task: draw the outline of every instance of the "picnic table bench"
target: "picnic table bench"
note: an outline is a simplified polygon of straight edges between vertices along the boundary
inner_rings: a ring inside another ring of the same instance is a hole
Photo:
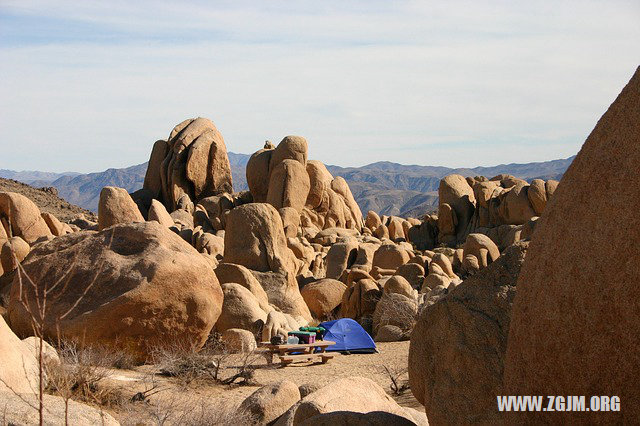
[[[267,361],[269,364],[273,363],[273,355],[278,355],[281,365],[284,366],[288,365],[295,361],[319,361],[324,364],[335,356],[326,352],[327,347],[336,344],[332,341],[318,341],[308,344],[289,344],[275,345],[268,342],[261,342],[260,347],[264,348],[267,356]]]

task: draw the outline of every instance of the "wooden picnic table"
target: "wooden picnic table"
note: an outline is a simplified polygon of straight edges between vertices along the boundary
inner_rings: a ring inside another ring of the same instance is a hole
[[[259,346],[266,350],[268,364],[273,363],[273,355],[278,355],[281,365],[285,366],[295,361],[312,361],[319,360],[323,364],[334,357],[334,354],[326,353],[327,347],[334,345],[333,341],[320,340],[313,343],[307,344],[289,344],[275,345],[268,342],[261,342]]]

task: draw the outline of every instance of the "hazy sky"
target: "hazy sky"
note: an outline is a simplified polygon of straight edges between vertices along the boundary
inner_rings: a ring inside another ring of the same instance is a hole
[[[421,165],[470,166],[549,160],[573,155],[640,63],[640,1],[439,1],[217,1],[190,2],[104,1],[0,1],[0,168],[52,171],[96,171],[146,162],[154,140],[167,137],[172,127],[187,117],[205,116],[215,121],[231,152],[253,153],[268,139],[277,143],[288,133],[307,137],[311,158],[338,165],[361,165],[382,160]]]

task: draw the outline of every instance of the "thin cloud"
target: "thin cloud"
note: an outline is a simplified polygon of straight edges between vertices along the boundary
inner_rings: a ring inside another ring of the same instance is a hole
[[[251,153],[269,139],[277,142],[286,134],[300,134],[310,139],[310,156],[331,164],[358,165],[381,160],[457,167],[546,160],[573,155],[640,61],[637,51],[639,6],[635,3],[543,2],[527,5],[497,2],[445,3],[419,2],[349,2],[348,8],[337,2],[281,2],[234,2],[175,4],[140,2],[56,2],[5,2],[0,8],[0,125],[4,129],[2,168],[93,171],[146,161],[153,141],[167,136],[172,126],[188,117],[205,116],[215,120],[231,151]]]

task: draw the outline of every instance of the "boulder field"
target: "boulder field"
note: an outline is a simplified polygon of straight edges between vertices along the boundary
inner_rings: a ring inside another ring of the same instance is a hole
[[[325,388],[304,390],[287,381],[266,385],[249,396],[239,407],[265,424],[428,424],[487,423],[572,420],[634,422],[640,395],[633,380],[640,374],[637,292],[640,228],[635,210],[639,196],[637,180],[640,157],[640,70],[598,123],[561,181],[535,179],[529,182],[508,175],[466,177],[451,174],[440,181],[438,211],[415,219],[361,212],[345,180],[333,177],[322,163],[308,158],[308,141],[300,136],[285,136],[277,146],[269,142],[251,156],[246,169],[249,191],[234,192],[225,141],[213,122],[205,118],[186,119],[153,145],[143,189],[131,194],[120,188],[106,187],[101,191],[97,223],[80,216],[66,224],[40,211],[28,198],[14,193],[0,193],[0,378],[27,393],[34,387],[34,356],[24,339],[34,334],[34,321],[48,340],[63,339],[114,346],[144,363],[155,348],[185,342],[199,350],[213,334],[219,334],[234,351],[252,351],[258,342],[328,318],[354,318],[378,341],[410,340],[408,368],[412,394],[425,406],[426,415],[401,407],[371,380],[356,377],[340,379]],[[534,412],[509,416],[496,412],[495,395],[619,395],[626,408],[615,414],[555,414],[551,419]],[[23,372],[15,373],[16,364],[23,364]]]
[[[153,144],[143,189],[129,195],[123,188],[106,187],[101,191],[97,224],[79,216],[67,225],[49,214],[42,214],[28,198],[12,193],[0,193],[0,254],[3,275],[0,279],[0,298],[12,329],[23,338],[32,333],[32,321],[41,323],[46,337],[115,345],[142,361],[153,347],[182,340],[201,348],[211,332],[243,329],[264,340],[318,320],[340,317],[354,318],[379,341],[408,340],[421,311],[469,277],[492,265],[509,245],[530,237],[538,217],[556,186],[551,182],[523,182],[511,176],[464,178],[454,174],[441,180],[439,212],[420,219],[378,215],[370,210],[364,218],[343,178],[334,178],[322,163],[308,159],[308,140],[299,136],[287,136],[276,146],[269,142],[250,157],[246,170],[249,191],[234,193],[224,137],[210,119],[198,118],[183,121],[172,129],[167,139]],[[45,312],[38,311],[44,295],[47,299]]]

